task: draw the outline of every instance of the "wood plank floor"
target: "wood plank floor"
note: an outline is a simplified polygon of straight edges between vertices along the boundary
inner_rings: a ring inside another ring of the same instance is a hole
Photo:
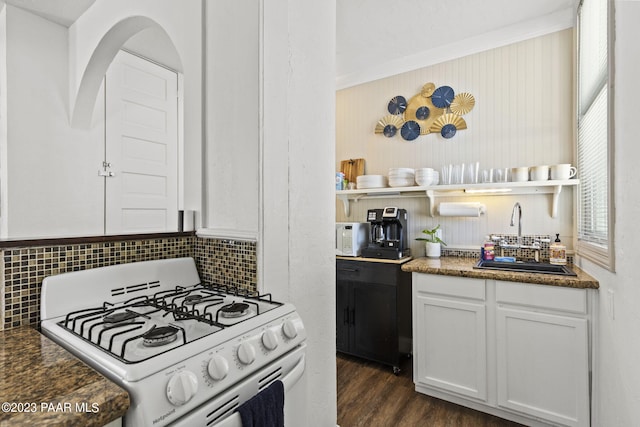
[[[399,376],[394,375],[391,367],[338,353],[337,358],[337,369],[338,423],[340,427],[409,427],[418,426],[441,427],[509,427],[522,426],[519,424],[415,392],[412,376],[412,362],[408,357],[401,366],[402,370]]]

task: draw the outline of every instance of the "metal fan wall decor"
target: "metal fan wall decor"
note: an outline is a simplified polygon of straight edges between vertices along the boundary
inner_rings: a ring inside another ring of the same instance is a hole
[[[390,138],[399,133],[405,141],[413,141],[419,136],[438,132],[444,139],[450,139],[459,131],[467,128],[466,122],[462,117],[473,109],[476,100],[470,93],[456,93],[452,87],[446,85],[438,87],[430,82],[423,85],[420,92],[412,97],[407,101],[405,97],[399,95],[392,98],[387,105],[388,114],[379,120],[375,127],[374,132]]]

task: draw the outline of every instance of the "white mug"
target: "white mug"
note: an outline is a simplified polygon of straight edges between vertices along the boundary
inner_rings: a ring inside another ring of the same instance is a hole
[[[511,181],[516,182],[521,182],[528,181],[528,174],[529,168],[527,167],[517,167],[515,168],[511,168]]]
[[[551,175],[551,180],[566,180],[571,178],[576,175],[577,169],[569,164],[557,164],[559,165],[554,165],[550,167]]]
[[[531,181],[545,181],[549,179],[549,166],[543,165],[545,166],[536,166],[531,168]]]

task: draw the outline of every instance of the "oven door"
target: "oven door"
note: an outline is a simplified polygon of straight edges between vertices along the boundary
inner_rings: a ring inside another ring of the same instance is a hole
[[[297,348],[249,377],[244,379],[233,387],[202,405],[170,425],[174,427],[190,427],[196,425],[222,427],[242,427],[240,415],[235,411],[238,407],[274,381],[279,380],[283,382],[285,393],[284,405],[285,425],[290,426],[300,426],[306,424],[306,399],[305,356],[306,344],[303,343]]]

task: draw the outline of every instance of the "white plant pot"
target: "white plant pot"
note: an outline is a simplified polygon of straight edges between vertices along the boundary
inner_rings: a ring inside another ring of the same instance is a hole
[[[439,258],[441,255],[441,243],[426,242],[426,256],[430,258]]]

